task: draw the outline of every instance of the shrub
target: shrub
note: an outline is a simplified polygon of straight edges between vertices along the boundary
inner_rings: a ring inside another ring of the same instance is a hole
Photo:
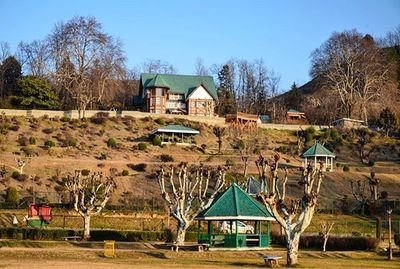
[[[18,144],[21,146],[27,146],[29,141],[28,142],[28,138],[24,136],[20,136],[17,140]]]
[[[64,116],[60,118],[60,121],[63,122],[70,122],[71,118],[67,117],[68,116]]]
[[[234,160],[230,159],[227,159],[225,163],[226,166],[228,167],[232,167],[236,165]]]
[[[81,171],[81,175],[84,176],[88,176],[90,174],[90,170],[86,169],[82,169]]]
[[[154,121],[158,124],[161,125],[166,125],[166,123],[164,119],[162,118],[158,118]]]
[[[97,159],[102,160],[106,160],[107,158],[107,154],[105,153],[100,153],[100,156],[97,157]]]
[[[174,158],[170,155],[166,154],[162,154],[161,156],[160,154],[160,160],[163,162],[173,162],[174,160]]]
[[[127,170],[123,170],[122,172],[122,176],[128,176],[129,175],[129,171]]]
[[[307,143],[308,142],[312,141],[313,137],[314,136],[310,133],[306,133],[305,135],[305,139]]]
[[[21,174],[18,178],[18,179],[20,182],[24,182],[28,180],[29,178],[30,177],[26,174]]]
[[[368,166],[373,167],[375,164],[375,162],[371,160],[369,160],[368,165]]]
[[[160,136],[156,135],[157,136],[154,136],[152,141],[153,145],[157,146],[161,146],[162,142]]]
[[[278,147],[277,151],[281,153],[286,154],[288,152],[288,148],[285,146],[282,146]]]
[[[32,136],[30,137],[29,138],[29,144],[31,145],[35,145],[36,143],[36,138]]]
[[[46,134],[50,134],[54,132],[56,130],[52,127],[48,127],[50,128],[45,128],[41,131]]]
[[[139,163],[141,164],[128,164],[127,166],[133,170],[140,172],[144,172],[146,170],[147,164],[143,163]]]
[[[142,151],[147,149],[147,144],[142,142],[141,141],[138,145],[138,149]]]
[[[108,147],[115,148],[117,146],[117,142],[115,138],[109,138],[107,141],[107,145]]]
[[[17,180],[18,178],[19,180],[20,175],[21,175],[19,171],[13,171],[11,175],[12,178]]]
[[[346,163],[343,167],[343,171],[345,172],[349,172],[350,170],[350,168]]]
[[[16,188],[12,187],[9,187],[6,192],[6,198],[5,200],[7,203],[16,204],[14,205],[19,204],[19,194]]]
[[[69,137],[71,138],[68,138],[67,142],[68,146],[72,147],[76,147],[78,142],[76,138]]]
[[[26,154],[28,156],[32,156],[36,154],[35,150],[31,147],[25,146],[23,148],[22,146],[20,150]]]
[[[98,125],[102,124],[106,123],[106,122],[108,119],[109,113],[105,112],[100,112],[96,113],[91,119],[91,122],[95,124],[100,124]]]
[[[50,148],[55,146],[56,145],[54,141],[50,140],[46,140],[44,143],[45,148]]]
[[[19,125],[11,125],[13,126],[9,127],[9,130],[16,131],[17,131],[21,128],[20,127]]]
[[[396,233],[398,234],[394,234],[394,241],[396,245],[400,246],[400,233]]]

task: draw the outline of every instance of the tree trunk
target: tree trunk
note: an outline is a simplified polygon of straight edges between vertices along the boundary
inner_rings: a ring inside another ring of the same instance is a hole
[[[176,242],[174,243],[180,244],[184,244],[185,240],[186,230],[187,232],[188,225],[182,222],[179,222],[177,231],[177,235]]]
[[[86,215],[82,218],[84,218],[84,231],[83,238],[84,240],[88,240],[90,237],[90,217],[91,219],[90,215]]]
[[[290,266],[296,265],[298,262],[298,250],[300,238],[300,235],[294,235],[292,240],[291,235],[287,236],[287,265]]]
[[[218,154],[222,153],[221,152],[222,142],[222,140],[218,140]]]
[[[248,170],[249,160],[248,162],[248,158],[247,156],[244,160],[244,171],[243,175],[245,179],[247,176]]]
[[[326,252],[326,245],[329,238],[329,235],[324,235],[323,238],[324,238],[323,247],[323,252]]]

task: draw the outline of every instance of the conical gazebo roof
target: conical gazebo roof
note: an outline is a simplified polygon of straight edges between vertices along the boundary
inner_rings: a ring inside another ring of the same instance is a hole
[[[302,154],[303,159],[304,158],[315,157],[331,157],[335,158],[335,154],[329,150],[319,143],[318,142],[316,143]]]

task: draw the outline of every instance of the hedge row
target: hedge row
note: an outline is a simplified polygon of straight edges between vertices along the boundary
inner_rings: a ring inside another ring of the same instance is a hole
[[[376,249],[379,243],[379,239],[371,237],[356,237],[354,236],[348,237],[330,236],[327,243],[327,250],[371,250]],[[300,236],[300,248],[307,248],[322,249],[323,243],[323,237],[315,235],[316,236]],[[272,244],[277,244],[282,246],[286,245],[286,241],[285,236],[276,235],[272,234],[271,239]]]
[[[91,240],[96,241],[110,240],[130,242],[149,241],[172,241],[174,235],[169,231],[160,231],[156,232],[152,231],[125,231],[103,230],[91,230]],[[7,239],[30,240],[59,240],[64,237],[71,236],[82,236],[82,231],[77,232],[73,230],[51,229],[16,228],[12,227],[8,228],[0,228],[0,239]],[[187,232],[186,237],[186,241],[197,241],[197,232]]]

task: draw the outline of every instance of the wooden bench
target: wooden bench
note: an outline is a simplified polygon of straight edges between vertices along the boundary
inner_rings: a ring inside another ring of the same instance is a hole
[[[208,250],[209,246],[209,244],[171,244],[171,251],[176,251],[177,253],[179,249],[190,248],[197,248],[198,252],[202,252],[204,249]]]
[[[82,240],[82,237],[80,236],[65,236],[67,237],[63,237],[60,239],[67,241],[71,240],[78,241]]]
[[[262,257],[264,260],[266,266],[269,267],[278,267],[279,265],[278,260],[282,258],[281,256],[266,255],[262,255]]]

